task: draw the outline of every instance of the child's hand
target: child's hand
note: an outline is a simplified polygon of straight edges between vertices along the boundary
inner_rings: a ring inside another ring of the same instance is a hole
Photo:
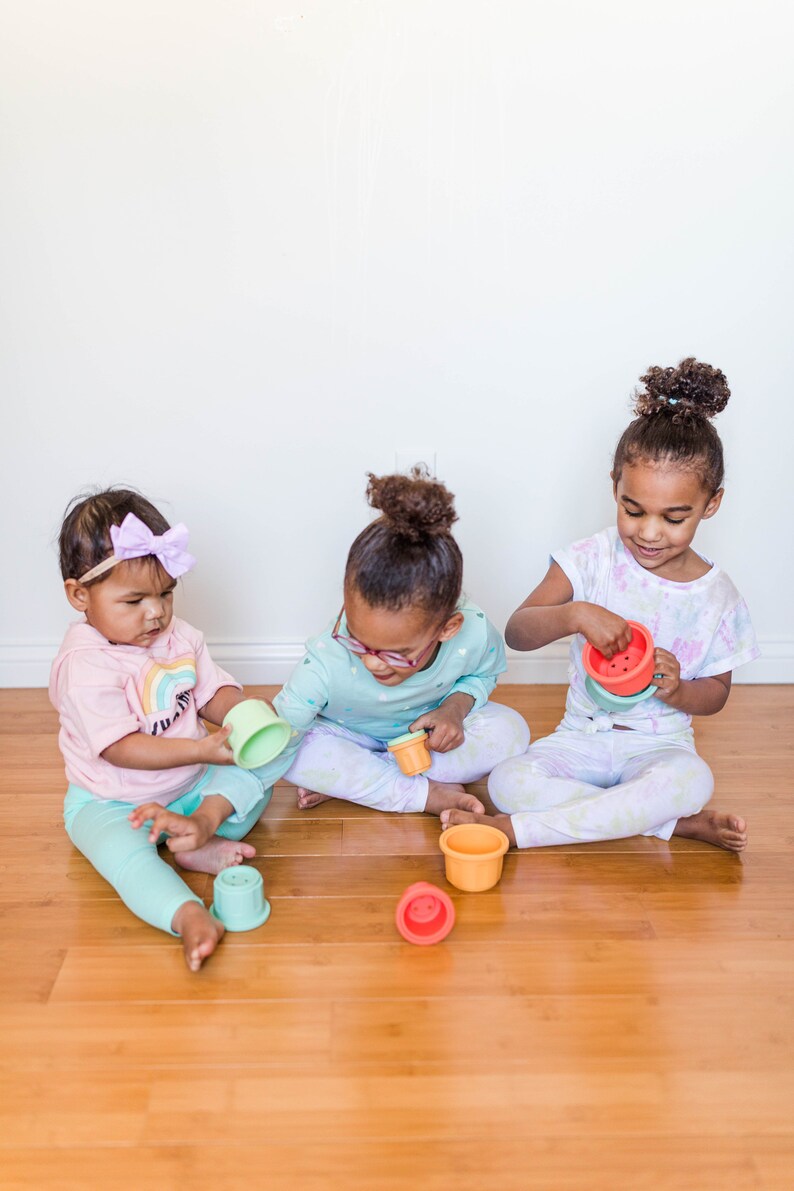
[[[230,747],[227,742],[232,730],[231,726],[222,727],[216,732],[210,734],[198,743],[199,761],[203,764],[222,766],[234,764],[234,758]]]
[[[608,659],[621,650],[627,648],[632,636],[632,629],[626,620],[598,605],[581,602],[577,610],[577,629],[594,648],[598,650]]]
[[[441,704],[439,707],[418,717],[409,727],[409,731],[427,730],[428,734],[427,747],[432,750],[443,753],[459,747],[465,739],[463,727],[464,713],[454,705]]]
[[[214,834],[215,828],[199,810],[190,816],[185,816],[169,811],[160,804],[152,802],[137,807],[127,816],[133,828],[138,829],[148,820],[153,820],[148,835],[149,843],[156,843],[161,834],[169,836],[165,844],[172,853],[195,850],[203,846]]]
[[[654,653],[654,673],[653,684],[657,686],[656,697],[664,701],[669,701],[679,689],[680,683],[680,665],[675,655],[665,649],[655,648]]]

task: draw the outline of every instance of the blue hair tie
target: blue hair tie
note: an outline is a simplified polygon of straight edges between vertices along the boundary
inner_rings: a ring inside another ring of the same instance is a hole
[[[669,398],[668,396],[667,400],[667,404],[674,405],[678,403],[678,399],[676,398]]]

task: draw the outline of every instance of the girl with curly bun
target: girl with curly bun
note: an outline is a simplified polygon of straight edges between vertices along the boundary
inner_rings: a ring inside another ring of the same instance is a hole
[[[505,638],[513,649],[532,650],[572,634],[566,715],[553,735],[535,742],[524,755],[496,766],[489,781],[489,794],[501,813],[492,821],[507,833],[513,845],[524,848],[628,837],[635,834],[697,838],[738,853],[746,846],[746,823],[741,817],[707,808],[714,787],[711,771],[695,750],[690,717],[717,713],[729,698],[732,670],[759,655],[747,607],[727,574],[691,546],[699,524],[717,513],[723,496],[723,446],[710,420],[726,406],[730,393],[722,371],[688,357],[675,368],[651,367],[642,379],[646,388],[635,393],[637,415],[618,441],[611,473],[618,525],[553,553],[546,576],[508,621]],[[585,640],[609,658],[630,644],[629,618],[649,627],[655,644],[655,695],[618,711],[605,711],[595,702],[586,685],[581,651]],[[442,815],[443,826],[479,817],[453,810]]]
[[[450,528],[456,519],[453,497],[444,486],[416,467],[410,475],[369,476],[368,502],[382,514],[357,537],[349,552],[344,580],[344,604],[333,624],[307,644],[307,654],[274,701],[277,711],[297,729],[293,760],[284,777],[298,786],[298,807],[308,808],[332,796],[382,810],[438,813],[451,807],[481,813],[484,805],[461,784],[481,779],[499,762],[525,752],[529,739],[527,724],[515,711],[487,701],[505,667],[503,640],[478,607],[461,598],[462,556]],[[386,747],[388,739],[425,729],[433,762],[425,775],[405,776]]]

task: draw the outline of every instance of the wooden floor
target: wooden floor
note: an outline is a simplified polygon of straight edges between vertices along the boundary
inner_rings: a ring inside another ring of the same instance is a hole
[[[291,787],[281,787],[251,837],[273,909],[269,923],[254,933],[228,936],[201,974],[188,974],[177,942],[136,921],[65,837],[60,818],[64,782],[53,714],[42,691],[0,693],[0,890],[0,1023],[0,1187],[9,1188],[261,1188],[303,1191],[592,1191],[596,1190],[794,1188],[794,831],[792,782],[794,687],[737,687],[722,715],[698,724],[699,748],[717,774],[717,802],[747,814],[752,845],[742,859],[690,841],[638,839],[509,855],[501,885],[485,894],[453,894],[459,920],[444,943],[424,949],[401,942],[392,923],[397,898],[407,883],[424,878],[445,886],[436,820],[420,816],[385,816],[336,801],[300,814]],[[551,730],[560,715],[562,687],[502,687],[497,696],[526,714],[536,737]],[[197,875],[190,885],[210,902],[212,878]]]

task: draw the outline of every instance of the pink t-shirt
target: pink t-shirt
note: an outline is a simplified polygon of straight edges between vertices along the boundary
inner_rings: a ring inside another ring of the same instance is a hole
[[[60,716],[59,742],[69,781],[90,791],[94,796],[138,804],[153,800],[165,805],[190,789],[204,773],[206,766],[195,765],[159,770],[142,770],[117,767],[101,757],[102,751],[133,732],[199,740],[208,734],[197,713],[222,686],[241,687],[235,680],[212,661],[201,632],[176,617],[148,648],[112,644],[85,621],[70,625],[51,670],[49,695]]]

